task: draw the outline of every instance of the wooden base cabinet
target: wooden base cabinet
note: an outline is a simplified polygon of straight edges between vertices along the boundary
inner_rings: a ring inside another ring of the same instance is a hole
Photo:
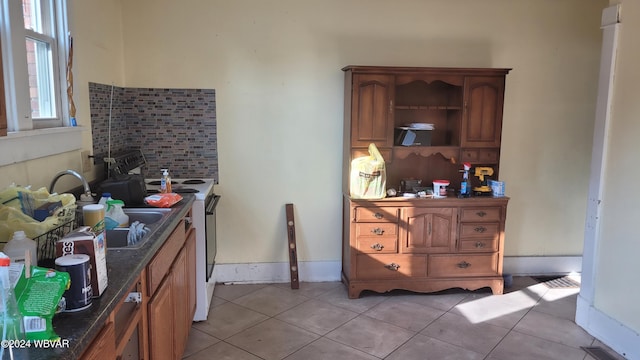
[[[150,298],[148,307],[149,351],[150,359],[162,358],[181,359],[186,346],[195,310],[195,229],[192,228],[185,232],[185,224],[184,219],[170,236],[147,267],[148,281]]]
[[[482,198],[410,199],[393,198],[378,200],[352,200],[345,196],[344,201],[345,221],[343,251],[343,280],[347,286],[349,298],[357,298],[363,290],[383,292],[399,289],[421,292],[431,292],[454,288],[473,290],[489,286],[494,294],[502,294],[504,281],[502,277],[504,230],[508,198]]]

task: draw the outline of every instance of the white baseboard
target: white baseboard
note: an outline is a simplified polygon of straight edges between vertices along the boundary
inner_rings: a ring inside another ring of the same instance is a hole
[[[255,263],[233,264],[215,264],[215,276],[216,282],[223,283],[281,283],[290,282],[290,277],[289,263]],[[298,276],[300,282],[320,282],[341,281],[341,261],[315,261],[313,262],[298,262]]]
[[[589,333],[618,353],[628,359],[640,359],[640,334],[602,312],[593,306],[582,296],[578,296],[576,312],[576,323],[583,328]]]
[[[290,281],[289,262],[279,263],[255,263],[215,264],[215,276],[216,282],[223,283],[282,283]],[[517,276],[538,275],[553,275],[575,273],[581,272],[581,256],[552,256],[550,257],[504,257],[504,272]],[[312,262],[299,262],[299,282],[324,282],[341,280],[341,261],[312,261]]]
[[[552,275],[564,275],[573,273],[576,274],[581,272],[582,268],[582,256],[519,256],[508,257],[504,257],[503,269],[503,273],[519,276]]]

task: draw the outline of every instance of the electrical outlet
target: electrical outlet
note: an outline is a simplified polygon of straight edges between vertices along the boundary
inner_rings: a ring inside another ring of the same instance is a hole
[[[90,151],[86,150],[81,152],[81,168],[82,172],[88,172],[92,170],[93,162],[91,157],[90,159]]]

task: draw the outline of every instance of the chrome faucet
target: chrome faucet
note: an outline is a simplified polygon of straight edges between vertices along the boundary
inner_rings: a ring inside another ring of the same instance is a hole
[[[80,197],[80,203],[86,204],[95,203],[95,199],[93,198],[89,184],[83,176],[77,172],[69,169],[70,170],[65,170],[60,172],[55,175],[52,181],[49,189],[49,193],[53,193],[54,186],[59,178],[65,175],[71,175],[75,177],[81,181],[83,185],[84,189],[84,193]]]

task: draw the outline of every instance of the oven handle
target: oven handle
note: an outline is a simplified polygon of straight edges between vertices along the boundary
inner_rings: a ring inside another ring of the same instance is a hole
[[[205,206],[206,215],[213,215],[218,202],[221,197],[222,196],[216,195],[212,195],[207,198],[207,202]]]

